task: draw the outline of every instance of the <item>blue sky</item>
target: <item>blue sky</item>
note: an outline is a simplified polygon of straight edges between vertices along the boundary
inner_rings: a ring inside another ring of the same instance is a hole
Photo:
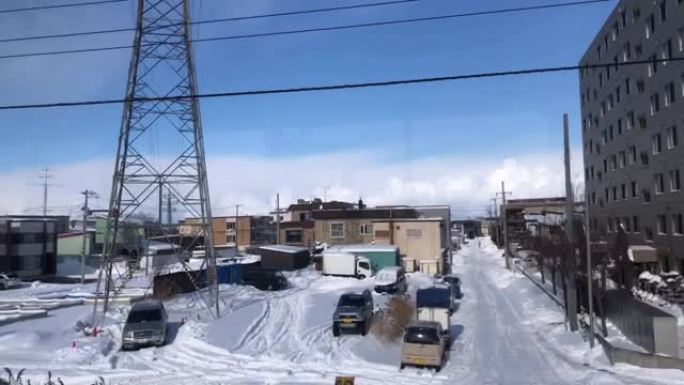
[[[575,72],[334,92],[205,100],[201,101],[207,156],[266,159],[364,152],[385,154],[378,162],[395,164],[442,156],[463,159],[504,159],[539,153],[561,154],[561,114],[570,112],[574,147],[580,149],[578,80]],[[259,89],[432,76],[576,64],[616,2],[515,14],[476,17],[353,30],[196,44],[195,50],[200,92]],[[1,112],[0,174],[114,157],[122,107],[117,106]],[[0,60],[1,104],[123,97],[130,51],[111,51],[79,55]],[[559,2],[552,0],[493,0],[469,1],[422,0],[415,3],[314,15],[277,18],[194,27],[193,34],[204,37],[334,25]],[[0,37],[6,37],[132,26],[136,6],[131,2],[95,7],[0,15]],[[196,0],[192,6],[195,18],[234,16],[362,3],[366,1],[254,0]],[[25,43],[0,44],[0,54],[115,44],[131,44],[131,33],[117,35]],[[12,8],[38,2],[6,0],[1,7]]]

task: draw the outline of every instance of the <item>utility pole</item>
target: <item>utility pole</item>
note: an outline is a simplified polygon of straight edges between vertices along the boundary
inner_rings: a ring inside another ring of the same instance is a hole
[[[172,222],[172,214],[173,210],[172,205],[172,195],[169,193],[167,193],[167,224],[169,224],[169,226]]]
[[[495,242],[498,246],[499,242],[499,225],[498,212],[497,203],[497,199],[496,197],[494,198],[489,199],[494,202],[494,209],[493,214],[496,221],[495,234]]]
[[[237,251],[238,249],[238,223],[239,211],[239,206],[240,208],[241,204],[236,204],[235,207],[235,247]]]
[[[276,196],[276,244],[280,244],[280,212],[279,197],[279,193],[277,193]]]
[[[81,284],[84,284],[85,276],[85,262],[87,257],[89,257],[90,251],[87,243],[88,241],[88,237],[87,226],[88,218],[90,214],[90,210],[88,204],[90,196],[94,198],[98,195],[93,191],[91,191],[86,189],[80,193],[84,196],[84,204],[82,209],[83,213],[82,220],[82,239],[81,262]]]
[[[324,187],[323,185],[324,193],[324,198],[323,203],[327,202],[327,192],[330,187],[329,185],[325,185]],[[324,208],[325,210],[325,206],[324,204]]]
[[[49,174],[50,169],[47,167],[45,167],[41,170],[45,173],[41,176],[43,179],[43,205],[42,214],[43,216],[47,216],[48,208],[47,210],[48,196],[48,187],[49,185],[48,180],[53,177]]]
[[[511,268],[510,263],[510,259],[508,242],[507,219],[506,198],[506,194],[510,192],[505,191],[505,183],[503,180],[501,183],[502,191],[501,190],[502,199],[502,213],[501,213],[503,224],[504,251],[505,257],[506,268],[509,269]]]
[[[574,206],[573,191],[571,179],[569,136],[569,129],[568,116],[566,112],[563,116],[564,157],[565,170],[566,206],[566,221],[565,228],[568,247],[566,259],[567,285],[566,291],[567,303],[567,309],[571,331],[575,331],[578,329],[577,312],[576,280],[576,266],[574,228]]]
[[[163,223],[163,194],[163,182],[159,182],[158,193],[159,193],[158,198],[159,198],[158,203],[158,222],[160,226],[160,228]]]
[[[586,191],[585,198],[585,227],[587,270],[587,284],[589,324],[589,330],[590,328],[589,337],[590,347],[593,348],[595,343],[594,338],[594,320],[593,297],[593,271],[591,251],[591,234],[589,208],[589,193]]]

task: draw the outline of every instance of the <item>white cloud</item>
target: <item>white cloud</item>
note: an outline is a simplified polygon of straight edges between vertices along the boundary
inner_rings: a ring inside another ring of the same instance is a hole
[[[362,152],[347,152],[273,159],[252,157],[213,157],[208,159],[209,178],[214,215],[233,215],[236,203],[241,203],[240,213],[266,213],[275,207],[275,193],[280,192],[281,205],[285,206],[299,198],[322,197],[326,185],[328,199],[355,201],[361,196],[369,205],[388,204],[450,204],[456,208],[456,214],[481,214],[504,180],[508,191],[513,191],[513,198],[521,198],[564,195],[562,155],[558,154],[536,154],[504,159],[445,156],[397,162],[388,160],[383,154]],[[53,166],[54,183],[59,185],[51,188],[49,203],[55,213],[77,214],[82,197],[78,192],[86,188],[96,190],[102,197],[94,203],[102,208],[107,205],[113,164],[112,160],[93,160],[86,162]],[[42,200],[42,187],[28,184],[39,182],[37,168],[3,173],[0,177],[5,187],[0,199],[0,212],[13,213],[39,213]],[[574,156],[573,167],[574,181],[582,181],[581,156]]]

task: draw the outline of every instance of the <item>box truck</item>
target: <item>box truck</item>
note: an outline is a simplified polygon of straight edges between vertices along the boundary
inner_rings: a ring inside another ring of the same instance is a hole
[[[328,275],[354,277],[361,279],[364,278],[368,278],[372,276],[372,270],[370,261],[368,258],[347,253],[326,252],[323,253],[323,266],[322,271],[323,275]]]

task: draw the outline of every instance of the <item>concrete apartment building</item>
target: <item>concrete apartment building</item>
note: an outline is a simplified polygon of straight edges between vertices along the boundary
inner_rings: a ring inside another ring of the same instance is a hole
[[[619,225],[626,231],[630,245],[644,245],[656,248],[660,269],[684,271],[684,193],[682,189],[682,174],[684,170],[684,151],[681,134],[684,129],[684,67],[681,61],[653,62],[646,64],[597,68],[585,68],[580,71],[580,86],[585,177],[590,208],[590,223],[593,241],[605,240],[611,245]],[[684,0],[621,0],[609,17],[581,60],[581,65],[635,61],[665,60],[674,57],[684,57]]]
[[[57,235],[68,231],[68,224],[69,218],[65,216],[50,216],[46,217],[36,216],[7,216],[0,218],[0,272],[11,273],[27,277],[31,276],[52,275],[56,273],[57,259]]]

